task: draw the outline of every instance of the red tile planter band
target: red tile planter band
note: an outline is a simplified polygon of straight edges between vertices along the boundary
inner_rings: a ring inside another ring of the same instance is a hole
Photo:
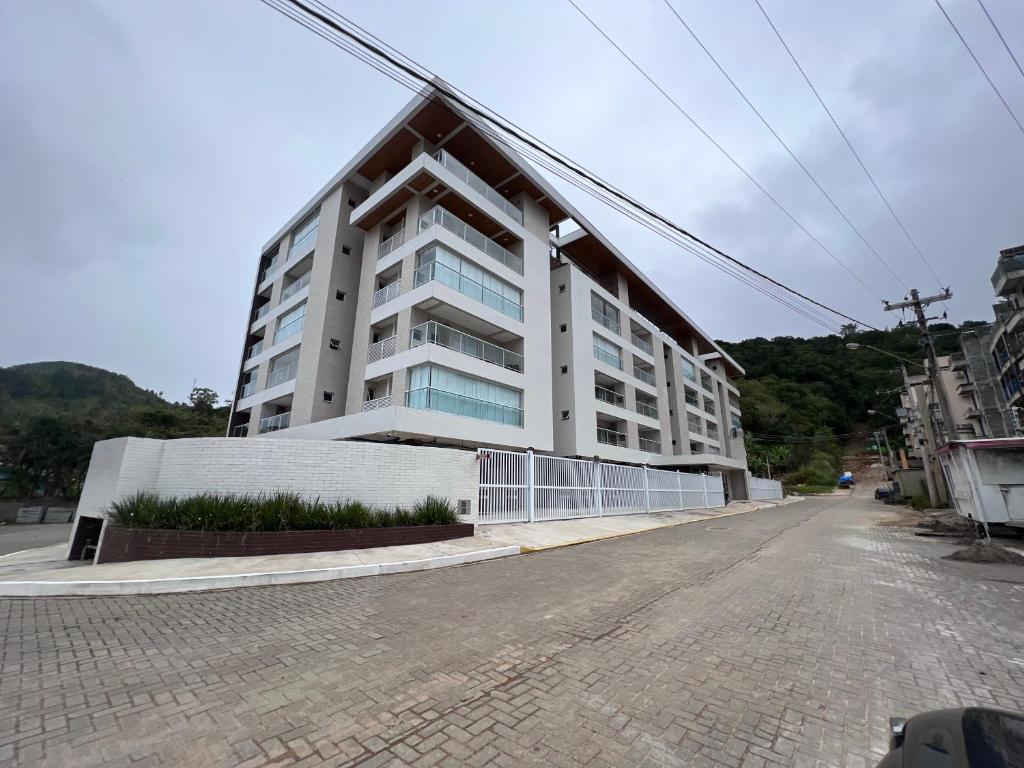
[[[432,542],[471,536],[475,533],[473,524],[460,524],[354,529],[246,532],[189,531],[124,528],[109,523],[104,531],[95,563],[103,563],[158,559],[243,556],[251,556],[360,549]]]

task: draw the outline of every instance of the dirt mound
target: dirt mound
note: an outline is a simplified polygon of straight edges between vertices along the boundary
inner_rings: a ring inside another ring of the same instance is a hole
[[[973,527],[971,523],[961,516],[954,510],[938,510],[925,513],[923,518],[918,523],[919,527],[937,533],[963,533],[972,532]]]
[[[969,546],[943,557],[950,560],[983,563],[1002,563],[1024,565],[1024,555],[1012,550],[1007,549],[998,544],[976,541]]]

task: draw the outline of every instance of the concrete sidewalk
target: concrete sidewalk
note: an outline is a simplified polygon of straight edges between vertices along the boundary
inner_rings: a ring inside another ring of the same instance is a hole
[[[65,561],[66,543],[0,556],[0,597],[83,596],[171,593],[310,582],[423,570],[471,563],[528,552],[583,543],[743,513],[757,509],[791,503],[797,499],[771,502],[737,502],[725,508],[543,522],[478,526],[475,536],[441,542],[347,551],[251,557],[172,559],[91,565]]]

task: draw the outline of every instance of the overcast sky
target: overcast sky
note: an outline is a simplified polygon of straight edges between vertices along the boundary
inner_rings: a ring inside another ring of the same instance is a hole
[[[195,379],[226,394],[233,389],[259,249],[266,240],[411,97],[408,91],[255,0],[0,0],[0,229],[2,268],[0,365],[62,358],[126,373],[140,385],[183,400]],[[488,105],[704,238],[791,285],[876,325],[894,322],[868,293],[778,210],[624,61],[564,0],[333,3],[334,7]],[[1024,138],[931,0],[761,0],[940,277],[952,286],[951,320],[990,319],[993,298],[989,278],[999,249],[1024,242]],[[660,0],[578,2],[815,235],[879,294],[896,300],[905,294],[732,90]],[[894,223],[751,0],[673,0],[677,9],[903,281],[931,292],[937,286]],[[709,333],[723,339],[821,332],[818,327],[705,265],[562,183],[567,196]],[[1024,83],[975,0],[943,0],[1016,113],[1024,120]],[[985,0],[1018,59],[1024,59],[1024,2]]]

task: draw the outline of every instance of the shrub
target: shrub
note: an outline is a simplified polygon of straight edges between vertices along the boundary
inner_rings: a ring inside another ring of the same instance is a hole
[[[367,528],[451,524],[457,522],[456,510],[449,500],[431,496],[418,502],[412,509],[379,509],[357,501],[322,502],[305,500],[297,494],[280,492],[266,495],[235,495],[207,493],[178,498],[161,498],[151,493],[142,492],[113,503],[110,511],[113,523],[124,527],[137,528],[215,531],[270,531]]]
[[[930,500],[928,496],[914,496],[909,499],[909,504],[912,509],[916,511],[922,511],[931,507]]]

